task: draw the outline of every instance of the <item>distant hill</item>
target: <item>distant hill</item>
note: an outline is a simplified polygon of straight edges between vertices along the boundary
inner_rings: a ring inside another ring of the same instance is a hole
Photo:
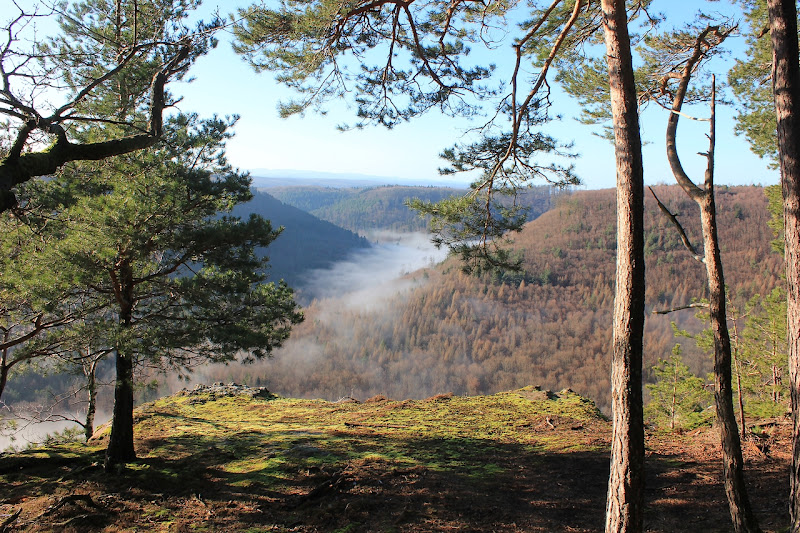
[[[233,214],[244,218],[254,213],[269,219],[275,227],[283,226],[285,231],[263,252],[270,257],[271,279],[285,279],[290,286],[301,289],[304,285],[305,275],[308,270],[325,268],[336,262],[346,259],[354,251],[364,249],[370,246],[367,240],[349,231],[278,200],[265,192],[256,190],[252,201],[235,207]]]
[[[451,196],[465,194],[467,190],[444,187],[418,187],[394,185],[390,186],[352,188],[339,188],[312,186],[275,187],[264,190],[283,202],[308,212],[322,219],[356,232],[362,233],[371,230],[385,230],[401,232],[424,231],[428,223],[416,213],[405,206],[407,199],[417,198],[427,201],[436,202]],[[530,208],[530,219],[534,219],[554,205],[554,200],[562,193],[548,185],[525,190],[520,194],[519,203]]]
[[[253,185],[260,188],[306,186],[314,186],[343,188],[354,187],[371,187],[387,185],[453,187],[466,187],[468,181],[454,177],[441,177],[437,179],[423,178],[403,178],[395,176],[384,176],[355,173],[327,172],[290,169],[268,169],[258,168],[249,170]]]
[[[246,380],[261,376],[270,388],[292,396],[335,398],[350,394],[363,399],[379,393],[398,398],[418,398],[449,391],[459,394],[486,394],[533,384],[556,390],[567,387],[594,400],[603,409],[609,408],[611,327],[615,263],[615,190],[580,191],[560,199],[557,206],[530,223],[514,238],[515,248],[524,255],[524,273],[510,276],[489,272],[478,278],[463,274],[453,258],[438,267],[410,275],[405,290],[366,310],[336,301],[317,302],[307,309],[308,320],[294,329],[291,340],[273,358],[254,367],[228,368],[220,379]],[[697,331],[704,326],[690,310],[655,316],[651,311],[681,306],[704,296],[705,269],[683,249],[676,231],[660,212],[651,196],[646,202],[647,317],[644,347],[646,369],[669,355],[676,342],[683,344],[685,360],[699,376],[711,370],[710,358],[698,350],[690,339],[675,340],[669,322]],[[756,187],[719,188],[717,196],[724,267],[731,298],[740,307],[753,294],[766,294],[781,282],[782,258],[770,249],[771,234],[763,189]],[[701,246],[697,206],[676,187],[655,187],[661,199],[677,212],[696,245]]]

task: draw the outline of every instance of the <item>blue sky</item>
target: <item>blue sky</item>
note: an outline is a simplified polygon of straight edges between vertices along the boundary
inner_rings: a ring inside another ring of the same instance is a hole
[[[179,107],[185,111],[195,111],[203,115],[241,115],[235,138],[229,142],[228,156],[231,162],[241,169],[287,169],[380,176],[399,179],[464,182],[464,177],[444,178],[436,170],[444,163],[437,155],[445,148],[462,139],[463,132],[479,123],[449,118],[432,113],[391,130],[374,127],[360,131],[338,132],[335,125],[351,120],[353,112],[343,101],[329,107],[327,117],[311,113],[303,117],[279,118],[276,109],[278,101],[292,95],[275,83],[269,73],[257,74],[231,51],[226,35],[219,46],[192,68],[193,83],[173,87],[174,92],[185,97]],[[613,187],[615,182],[613,146],[592,134],[592,129],[573,120],[578,113],[577,103],[565,97],[556,98],[558,112],[564,115],[563,121],[549,123],[547,131],[564,141],[574,141],[576,150],[581,156],[575,163],[578,174],[588,188]],[[718,106],[716,177],[718,184],[739,185],[777,183],[777,172],[768,168],[767,162],[752,154],[745,140],[733,134],[733,108]],[[643,111],[641,119],[645,158],[646,184],[673,183],[664,151],[664,133],[668,113],[655,105]],[[695,154],[707,148],[705,124],[682,120],[679,130],[679,149],[688,173],[701,181],[706,159]],[[656,8],[666,10],[669,16],[692,14],[702,2],[656,0]],[[497,49],[492,59],[500,64],[511,55],[510,47]],[[236,4],[246,5],[250,2],[240,1],[221,4],[220,13],[228,13]],[[710,4],[714,10],[731,12],[730,5],[724,1]],[[734,37],[734,51],[743,45],[741,37]],[[210,1],[203,10],[212,10],[216,4]]]

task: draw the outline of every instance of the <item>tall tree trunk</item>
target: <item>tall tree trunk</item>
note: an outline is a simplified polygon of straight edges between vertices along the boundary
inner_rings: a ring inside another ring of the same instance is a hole
[[[115,349],[116,365],[116,378],[114,403],[111,433],[105,460],[105,468],[109,470],[116,466],[132,461],[136,459],[133,441],[133,408],[134,404],[133,383],[133,361],[131,356]]]
[[[709,311],[714,343],[715,403],[723,455],[723,473],[725,490],[734,529],[737,533],[754,532],[760,531],[750,504],[743,473],[743,461],[740,438],[733,405],[730,337],[727,325],[727,319],[724,277],[717,234],[716,212],[713,189],[713,183],[708,183],[706,193],[699,203],[701,208],[701,221],[705,250],[705,261],[707,272],[709,292]]]
[[[87,370],[87,389],[88,401],[87,412],[84,427],[85,437],[88,442],[93,435],[96,410],[97,392],[97,379],[96,377],[98,364],[101,358],[98,357],[91,359],[89,368]]]
[[[773,49],[772,77],[776,111],[778,143],[784,211],[785,260],[787,284],[788,358],[793,426],[793,450],[790,477],[790,500],[791,532],[800,533],[800,412],[800,309],[800,74],[797,27],[797,14],[795,0],[768,0],[769,25]]]
[[[643,530],[644,484],[644,434],[642,392],[642,367],[645,279],[643,224],[644,196],[642,158],[636,94],[625,5],[623,0],[602,0],[603,18],[614,128],[617,182],[617,264],[613,329],[612,384],[612,410],[613,430],[605,528],[606,532],[637,532]]]
[[[697,38],[693,54],[684,65],[674,98],[666,132],[666,150],[669,163],[676,181],[688,196],[699,205],[701,213],[701,223],[704,246],[704,263],[706,267],[709,293],[709,311],[714,344],[715,405],[723,454],[723,472],[726,495],[734,530],[738,533],[755,532],[760,531],[749,501],[744,480],[741,443],[733,405],[731,364],[732,358],[730,335],[727,325],[725,283],[717,232],[714,186],[715,116],[715,87],[712,85],[710,127],[704,188],[698,187],[688,176],[682,166],[677,150],[677,129],[683,102],[695,67],[705,53],[705,36],[719,29],[709,27]]]
[[[134,288],[133,275],[130,265],[126,260],[122,260],[118,276],[112,275],[115,288],[115,294],[120,307],[120,323],[122,330],[123,345],[115,350],[116,367],[115,395],[111,433],[109,443],[106,453],[105,465],[106,469],[110,470],[117,465],[121,465],[136,459],[134,447],[133,422],[134,395],[133,388],[133,355],[130,351],[126,341],[133,322],[133,296]]]

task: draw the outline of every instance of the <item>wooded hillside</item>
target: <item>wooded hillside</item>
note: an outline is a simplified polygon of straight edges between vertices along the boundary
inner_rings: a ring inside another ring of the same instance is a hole
[[[274,227],[284,226],[283,232],[268,248],[259,252],[269,255],[271,276],[273,280],[285,279],[290,286],[298,288],[303,286],[304,272],[314,269],[326,268],[335,262],[343,260],[355,250],[367,248],[369,243],[354,233],[311,215],[305,211],[286,204],[262,191],[254,191],[254,196],[252,200],[235,208],[232,214],[245,218],[252,213],[259,214],[271,221]]]
[[[536,384],[554,390],[568,387],[595,400],[602,409],[609,407],[609,355],[613,298],[615,243],[614,190],[580,191],[561,199],[556,207],[532,222],[514,240],[514,247],[524,255],[524,273],[504,277],[487,273],[478,278],[461,273],[457,262],[452,259],[434,269],[410,275],[415,287],[401,292],[378,308],[367,311],[333,301],[318,301],[306,309],[307,322],[296,327],[290,342],[271,359],[255,366],[220,369],[214,373],[221,378],[263,384],[286,396],[336,398],[348,395],[364,398],[380,393],[393,398],[426,397],[436,393],[482,394]],[[652,311],[685,305],[703,296],[704,268],[685,251],[673,226],[659,211],[653,198],[648,196],[646,213],[647,281],[646,369],[669,354],[675,343],[670,321],[695,332],[704,327],[691,310],[653,316]],[[735,302],[742,302],[755,294],[766,294],[779,283],[782,259],[770,249],[771,234],[763,189],[758,187],[719,188],[718,193],[720,232],[726,278]],[[655,192],[679,217],[696,245],[700,245],[697,206],[675,186],[658,186]],[[695,373],[709,372],[711,359],[683,338],[684,358]]]
[[[442,187],[387,186],[360,188],[334,188],[313,186],[301,187],[275,187],[263,190],[283,202],[308,212],[319,218],[355,232],[362,232],[375,229],[402,232],[423,231],[427,228],[426,221],[404,205],[405,201],[414,198],[418,198],[424,201],[436,202],[453,195],[466,194],[466,190]],[[520,190],[519,203],[530,208],[529,218],[534,219],[552,207],[555,199],[562,193],[549,185]]]

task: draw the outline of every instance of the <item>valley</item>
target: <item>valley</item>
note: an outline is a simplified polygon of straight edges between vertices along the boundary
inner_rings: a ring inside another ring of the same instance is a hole
[[[269,359],[249,366],[213,367],[196,371],[199,381],[226,381],[263,385],[286,396],[334,400],[350,396],[362,400],[380,393],[392,398],[424,398],[438,393],[487,394],[532,385],[555,389],[570,388],[592,399],[606,412],[609,405],[609,354],[614,274],[614,190],[565,193],[513,239],[513,247],[525,256],[522,273],[487,272],[478,277],[463,274],[454,258],[418,271],[411,270],[392,285],[363,291],[373,296],[361,306],[337,296],[333,280],[306,307],[306,321],[296,327],[290,340]],[[703,265],[693,260],[681,245],[677,233],[650,197],[646,209],[648,281],[644,368],[649,369],[660,358],[668,358],[676,342],[682,344],[684,359],[696,375],[703,376],[712,369],[709,356],[689,339],[675,339],[671,324],[696,332],[705,327],[691,309],[660,316],[652,312],[680,307],[704,296]],[[733,302],[740,307],[753,295],[767,295],[780,281],[781,257],[770,249],[771,234],[763,189],[756,187],[721,188],[718,193],[723,259]],[[696,208],[675,186],[655,187],[660,197],[679,213],[691,238],[698,243],[699,225]],[[344,271],[331,277],[347,280],[345,272],[357,269],[353,263],[341,263]],[[355,292],[360,284],[352,279],[343,283]],[[333,197],[347,194],[333,189],[322,193]],[[304,284],[320,278],[308,273]]]
[[[393,202],[386,224],[360,230],[361,236],[278,200],[262,190],[238,214],[260,213],[287,229],[265,252],[270,258],[272,279],[287,278],[294,286],[307,318],[271,358],[249,364],[206,365],[192,368],[188,374],[158,374],[143,368],[138,401],[147,401],[197,383],[232,382],[265,387],[286,397],[338,400],[349,396],[362,401],[378,394],[395,399],[420,399],[443,393],[462,395],[489,394],[534,385],[556,390],[570,388],[591,399],[607,414],[609,406],[609,354],[614,272],[614,190],[604,190],[554,194],[548,187],[527,192],[533,218],[522,232],[513,236],[513,247],[525,259],[520,273],[485,272],[478,276],[462,274],[458,261],[432,246],[424,234],[412,232],[419,221],[401,205],[410,194],[442,194],[435,188],[384,187],[346,190],[301,187],[302,195],[283,194],[284,199],[307,198],[305,207],[347,205],[333,210],[343,220],[380,220],[379,211]],[[711,370],[711,358],[690,339],[676,339],[671,324],[696,333],[705,326],[690,309],[661,316],[652,312],[684,306],[704,296],[703,267],[683,249],[676,232],[649,197],[646,210],[648,283],[645,346],[645,382],[653,383],[652,364],[669,357],[676,343],[682,345],[683,359],[694,374],[703,377]],[[760,187],[721,188],[718,193],[724,261],[733,304],[740,307],[755,294],[766,295],[780,283],[781,257],[769,248],[772,237],[764,192]],[[66,390],[73,378],[24,374],[11,381],[6,393],[9,403],[31,401]],[[674,186],[656,187],[659,196],[680,214],[691,238],[698,242],[697,208]],[[101,390],[99,409],[110,413],[111,388]],[[80,399],[69,408],[70,416],[79,416],[83,405]],[[107,365],[104,378],[113,370]]]

